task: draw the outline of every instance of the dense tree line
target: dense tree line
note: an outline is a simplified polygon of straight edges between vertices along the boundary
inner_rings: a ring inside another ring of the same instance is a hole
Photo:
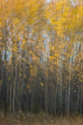
[[[0,59],[0,110],[4,111],[5,113],[10,112],[14,113],[19,111],[20,109],[24,112],[28,112],[35,113],[44,111],[46,113],[51,113],[55,115],[65,115],[78,114],[82,115],[83,111],[83,12],[82,7],[83,9],[83,4],[82,0],[73,1],[67,0],[60,0],[56,1],[52,0],[48,2],[44,0],[27,0],[29,1],[23,0],[18,1],[16,0],[0,0]]]

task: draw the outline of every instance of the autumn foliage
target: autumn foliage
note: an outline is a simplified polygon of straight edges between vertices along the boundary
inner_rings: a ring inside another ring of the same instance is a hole
[[[49,1],[43,0],[0,0],[0,110],[3,110],[5,113],[10,112],[19,112],[20,109],[23,112],[33,112],[35,113],[43,111],[48,114],[63,115],[79,114],[82,115],[83,113],[83,0],[53,0]]]

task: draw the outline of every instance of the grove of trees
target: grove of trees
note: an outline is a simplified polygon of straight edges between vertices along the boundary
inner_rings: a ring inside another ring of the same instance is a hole
[[[83,115],[83,0],[49,0],[51,1],[45,0],[0,0],[0,111],[4,111],[5,113],[9,112],[13,112],[13,113],[17,112],[21,109],[23,113],[28,112],[35,113],[44,111],[46,113],[57,115],[65,115],[78,114]]]

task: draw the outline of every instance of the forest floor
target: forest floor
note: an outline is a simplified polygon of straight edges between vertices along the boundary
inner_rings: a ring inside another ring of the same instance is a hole
[[[35,115],[31,114],[33,115],[30,114],[26,115],[26,117],[22,114],[19,116],[8,115],[4,116],[1,114],[0,117],[0,125],[83,125],[83,118],[77,117],[68,117],[70,118],[62,117],[64,118],[60,117],[49,116],[38,114],[39,115]]]

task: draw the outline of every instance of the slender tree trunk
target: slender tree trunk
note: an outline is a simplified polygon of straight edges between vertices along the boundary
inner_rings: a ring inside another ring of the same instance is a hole
[[[47,115],[48,111],[48,84],[47,81],[48,83],[47,77],[48,79],[48,71],[46,66],[46,76],[45,89],[45,112]]]
[[[71,80],[71,74],[70,63],[69,65],[69,79],[68,92],[68,103],[67,112],[67,116],[69,116],[70,112],[70,93],[71,85],[70,87],[71,82],[70,84]]]
[[[13,95],[13,114],[15,111],[15,102],[16,92],[16,88],[17,76],[17,58],[16,60],[17,56],[15,56],[15,66],[14,71],[15,69],[14,81],[14,82]]]

